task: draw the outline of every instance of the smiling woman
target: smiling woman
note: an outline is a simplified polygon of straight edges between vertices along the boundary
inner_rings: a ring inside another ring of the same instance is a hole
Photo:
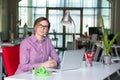
[[[32,67],[36,68],[40,68],[38,67],[43,66],[49,68],[55,68],[59,65],[60,61],[60,60],[57,53],[56,52],[56,51],[53,46],[51,41],[46,35],[48,32],[50,27],[50,23],[47,18],[43,17],[40,17],[36,19],[34,23],[34,33],[29,37],[23,40],[20,45],[20,63],[16,72],[16,74],[24,72],[30,71],[34,68]],[[50,56],[50,60],[49,58]]]

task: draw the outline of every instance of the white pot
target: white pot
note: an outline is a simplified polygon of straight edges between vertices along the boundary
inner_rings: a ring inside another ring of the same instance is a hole
[[[103,55],[103,63],[106,64],[106,65],[111,64],[111,56],[109,56]]]

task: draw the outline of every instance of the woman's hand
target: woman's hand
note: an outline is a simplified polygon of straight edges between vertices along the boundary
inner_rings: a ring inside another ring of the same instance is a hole
[[[41,66],[48,67],[49,68],[53,68],[57,67],[57,62],[53,59],[51,59],[41,64]]]

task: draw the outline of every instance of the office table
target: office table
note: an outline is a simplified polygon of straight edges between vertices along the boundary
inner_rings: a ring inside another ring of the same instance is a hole
[[[114,73],[118,70],[120,69],[120,63],[114,63],[110,65],[104,65],[103,63],[99,62],[93,62],[93,66],[91,67],[89,67],[85,66],[85,62],[83,62],[81,68],[75,70],[61,71],[55,72],[50,74],[52,75],[48,77],[42,77],[34,75],[33,76],[31,72],[27,72],[23,73],[8,77],[5,77],[4,80],[103,80]]]

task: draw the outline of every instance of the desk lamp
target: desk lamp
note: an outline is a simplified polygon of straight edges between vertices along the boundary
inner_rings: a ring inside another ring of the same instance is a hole
[[[70,15],[70,12],[68,11],[66,11],[65,14],[62,19],[61,22],[63,26],[72,26],[72,22],[73,23],[74,29],[74,33],[72,34],[73,40],[73,49],[76,49],[76,45],[75,34],[76,30],[75,32],[76,28],[75,30],[75,23]]]

